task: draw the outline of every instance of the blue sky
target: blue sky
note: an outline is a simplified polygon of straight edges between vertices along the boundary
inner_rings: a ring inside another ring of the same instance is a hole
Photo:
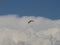
[[[20,16],[40,16],[49,18],[54,19],[60,19],[60,0],[0,0],[0,15],[13,14],[18,14]]]

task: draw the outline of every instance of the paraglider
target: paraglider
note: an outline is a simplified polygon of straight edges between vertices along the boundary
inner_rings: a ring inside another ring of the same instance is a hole
[[[34,20],[30,20],[29,19],[28,24],[32,22],[34,22]]]

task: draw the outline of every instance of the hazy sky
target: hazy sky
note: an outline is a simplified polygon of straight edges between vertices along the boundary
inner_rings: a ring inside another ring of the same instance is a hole
[[[60,45],[60,0],[0,0],[0,45]],[[32,22],[28,24],[28,21],[32,19],[33,20],[35,21],[33,22]],[[21,16],[19,18],[15,16]],[[51,20],[54,19],[56,20]]]
[[[60,19],[60,0],[0,0],[0,15],[9,14],[17,14],[21,16],[38,16],[47,17],[53,19]]]

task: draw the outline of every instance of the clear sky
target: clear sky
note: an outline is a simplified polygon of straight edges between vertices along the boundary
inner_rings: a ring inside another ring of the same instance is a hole
[[[11,14],[18,14],[20,16],[38,16],[47,17],[53,19],[60,19],[60,0],[0,0],[0,15]]]

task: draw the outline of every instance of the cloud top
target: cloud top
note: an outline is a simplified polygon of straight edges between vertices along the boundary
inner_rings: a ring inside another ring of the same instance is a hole
[[[10,15],[6,16],[0,16],[0,45],[60,45],[60,35],[59,37],[60,31],[60,20],[52,20],[47,18],[41,17],[27,16],[19,17],[21,18],[16,17],[16,15]],[[28,21],[32,19],[33,20],[35,21],[33,22],[32,22],[28,24]]]

